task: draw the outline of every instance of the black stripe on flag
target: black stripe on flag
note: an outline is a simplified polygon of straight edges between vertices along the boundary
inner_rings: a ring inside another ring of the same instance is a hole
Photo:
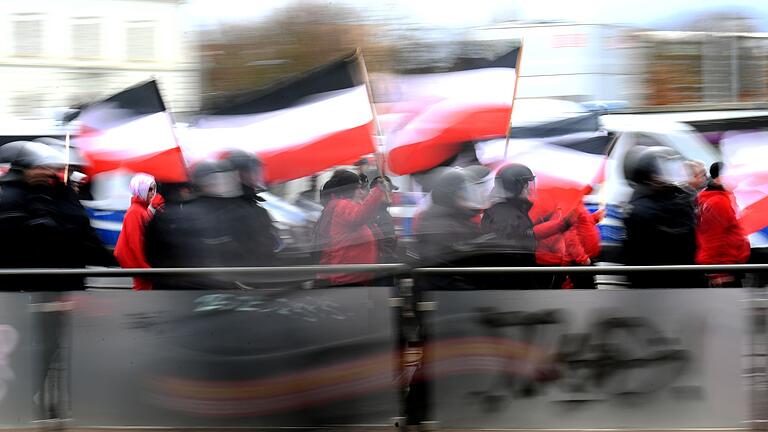
[[[299,105],[307,98],[315,95],[354,87],[362,83],[361,78],[361,68],[358,53],[354,52],[336,60],[287,79],[280,80],[266,87],[234,96],[220,105],[221,107],[208,113],[208,115],[238,115],[255,114],[275,111]]]
[[[90,104],[81,112],[77,118],[85,126],[96,129],[103,130],[113,128],[145,116],[165,112],[166,108],[156,81],[150,80],[128,88],[104,100]]]
[[[166,111],[166,107],[164,103],[155,79],[146,82],[138,84],[122,91],[106,99],[102,103],[113,103],[115,108],[129,110],[133,112],[137,116],[157,113]]]

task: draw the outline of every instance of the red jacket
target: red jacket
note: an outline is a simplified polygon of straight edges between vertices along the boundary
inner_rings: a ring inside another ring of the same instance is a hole
[[[746,262],[750,255],[750,245],[747,237],[737,219],[734,207],[734,199],[731,193],[716,185],[712,185],[699,194],[697,199],[699,208],[698,223],[696,234],[697,242],[696,264],[736,264]]]
[[[123,224],[114,252],[115,257],[122,268],[151,268],[147,262],[144,249],[145,236],[144,235],[146,226],[152,216],[148,210],[148,203],[136,197],[133,197],[129,208],[126,213]],[[144,279],[138,278],[134,278],[134,290],[149,290],[152,286],[150,282]]]
[[[601,248],[600,243],[600,233],[597,224],[600,219],[589,212],[583,204],[575,208],[575,225],[567,232],[566,247],[569,254],[570,261],[574,263],[584,263],[589,257],[590,261],[598,256]]]
[[[329,245],[321,252],[320,264],[326,265],[343,264],[376,264],[378,259],[378,251],[375,237],[368,225],[372,220],[380,205],[384,196],[383,191],[377,187],[372,190],[361,204],[349,199],[332,199],[325,210],[329,218],[328,233],[322,233],[329,237]],[[371,274],[332,274],[319,276],[335,284],[347,284],[365,281],[369,279]]]
[[[529,212],[529,215],[534,224],[534,235],[537,241],[536,252],[536,261],[539,265],[548,266],[560,266],[568,264],[568,257],[565,231],[567,230],[564,225],[568,222],[560,215],[560,211],[557,207],[557,203],[541,198],[534,201],[534,205]]]

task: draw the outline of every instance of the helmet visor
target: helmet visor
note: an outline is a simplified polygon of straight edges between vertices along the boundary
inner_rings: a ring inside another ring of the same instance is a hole
[[[689,178],[687,168],[682,158],[675,157],[673,158],[663,158],[659,161],[660,175],[661,180],[668,184],[680,185],[686,183]]]

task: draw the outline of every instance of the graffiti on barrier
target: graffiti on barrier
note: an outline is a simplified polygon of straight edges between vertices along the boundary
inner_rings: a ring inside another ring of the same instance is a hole
[[[310,322],[316,322],[323,319],[344,320],[352,316],[352,312],[342,310],[340,305],[332,301],[308,296],[294,299],[281,298],[271,299],[260,296],[246,296],[230,294],[211,294],[198,297],[194,302],[197,306],[193,311],[198,312],[231,311],[286,315]]]
[[[647,395],[672,386],[688,367],[692,359],[691,352],[681,347],[680,339],[666,336],[648,317],[603,316],[595,319],[584,332],[573,332],[563,311],[557,309],[528,312],[502,312],[489,307],[477,311],[476,320],[489,337],[515,340],[527,346],[544,349],[549,354],[545,362],[540,355],[529,355],[507,360],[516,363],[496,373],[484,389],[470,392],[492,410],[508,399],[537,396],[554,387],[567,396],[560,402],[588,402],[605,400],[610,398]],[[528,373],[508,373],[512,369]]]

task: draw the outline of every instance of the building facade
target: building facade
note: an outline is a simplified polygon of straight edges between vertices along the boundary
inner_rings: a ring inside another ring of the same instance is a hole
[[[166,103],[172,112],[185,113],[199,109],[200,85],[199,64],[194,34],[185,23],[180,0],[26,0],[0,2],[0,120],[50,118],[60,109],[107,96],[133,84],[152,78],[158,79]]]

